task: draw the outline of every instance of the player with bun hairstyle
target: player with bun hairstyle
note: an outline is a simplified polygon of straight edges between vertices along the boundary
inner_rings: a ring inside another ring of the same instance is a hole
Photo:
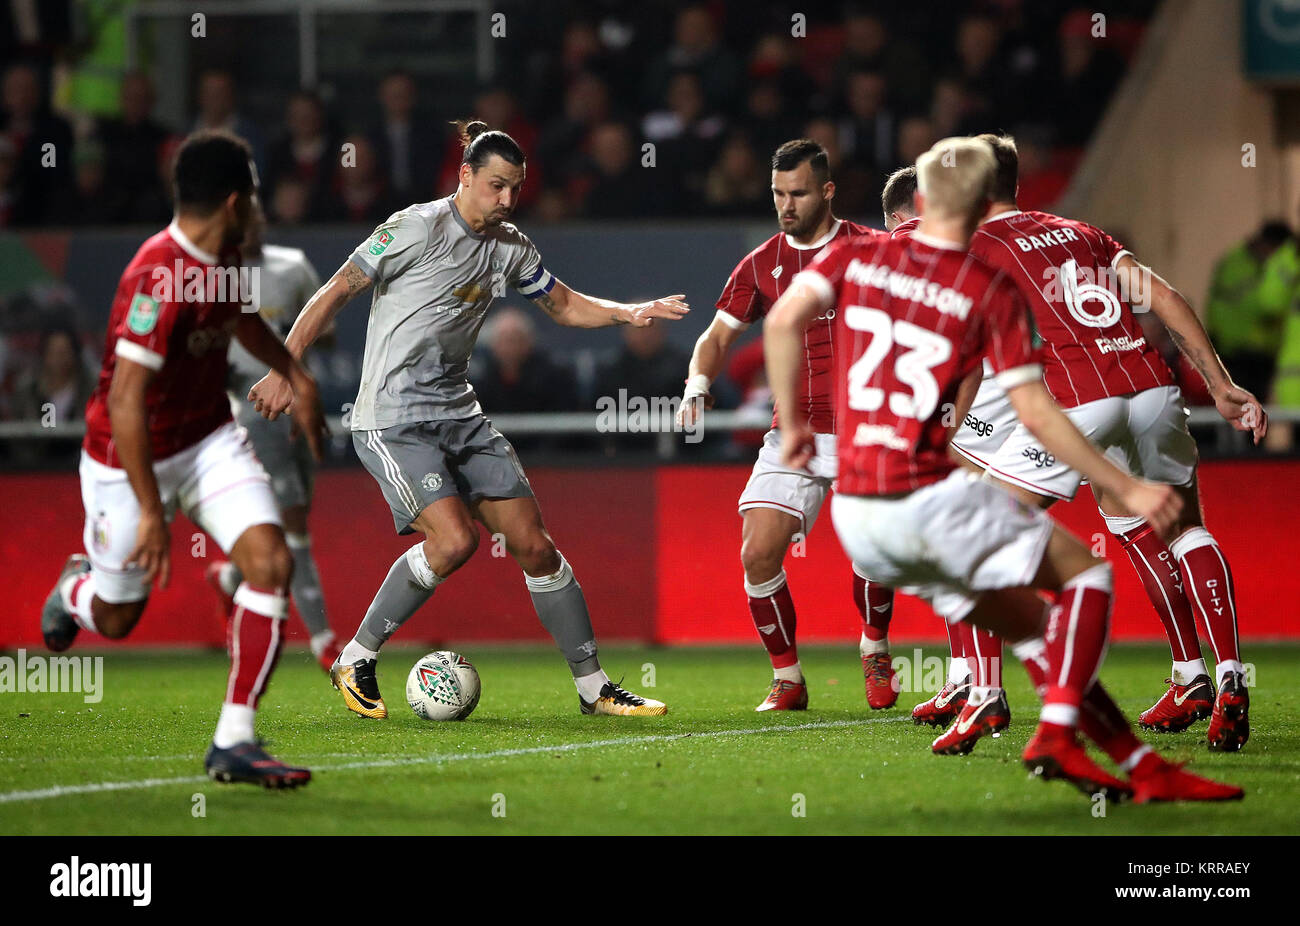
[[[510,135],[477,122],[457,122],[464,148],[455,194],[399,211],[377,227],[303,309],[285,341],[292,355],[300,357],[355,295],[373,288],[359,393],[349,419],[355,449],[388,501],[398,534],[421,533],[425,538],[396,559],[356,632],[332,668],[331,677],[349,710],[377,720],[388,716],[375,676],[379,649],[478,548],[478,522],[505,540],[507,550],[520,566],[538,616],[570,666],[583,714],[654,715],[667,713],[666,705],[631,693],[611,681],[599,663],[596,641],[582,588],[545,528],[536,499],[511,444],[487,420],[467,376],[469,359],[489,308],[509,285],[536,304],[558,325],[589,328],[628,324],[642,327],[683,317],[689,310],[681,294],[632,305],[578,293],[550,274],[530,239],[509,221],[526,176],[525,154]],[[283,378],[273,371],[249,391],[258,410],[273,420],[290,406],[292,397]]]

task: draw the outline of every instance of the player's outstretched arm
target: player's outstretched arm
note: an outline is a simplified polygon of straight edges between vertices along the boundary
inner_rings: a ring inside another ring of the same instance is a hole
[[[726,356],[730,348],[748,326],[743,324],[730,325],[717,316],[697,340],[688,368],[688,375],[682,401],[677,414],[678,425],[691,426],[701,417],[704,410],[713,407],[714,399],[709,390],[712,384],[723,371]]]
[[[1152,270],[1133,259],[1131,255],[1123,255],[1117,266],[1132,306],[1153,312],[1167,328],[1174,343],[1191,362],[1202,376],[1220,414],[1238,430],[1252,432],[1256,445],[1266,436],[1267,418],[1261,403],[1254,395],[1234,383],[1223,364],[1198,316],[1182,295]]]
[[[169,545],[170,537],[154,471],[148,427],[148,414],[145,397],[147,388],[156,372],[145,365],[127,359],[119,354],[116,359],[114,374],[107,399],[111,431],[116,450],[140,509],[136,544],[125,563],[145,569],[147,583],[157,578],[160,588],[167,585],[170,573]]]
[[[303,432],[314,458],[319,462],[323,459],[323,441],[325,426],[317,385],[314,379],[299,360],[295,359],[278,339],[261,316],[255,313],[242,313],[239,319],[236,335],[241,344],[255,357],[268,365],[274,375],[281,377],[290,386],[292,398],[289,410],[298,429]]]
[[[566,326],[584,328],[594,328],[627,324],[643,327],[653,324],[655,319],[675,320],[685,316],[690,311],[682,293],[647,302],[631,304],[602,299],[573,291],[558,279],[550,291],[534,297],[533,301],[557,323]]]
[[[822,295],[797,277],[768,313],[764,326],[764,343],[767,377],[779,418],[782,443],[782,461],[791,468],[804,468],[816,452],[813,432],[807,420],[790,411],[800,409],[798,398],[798,376],[803,346],[804,333],[809,323],[826,307]]]
[[[1172,528],[1181,510],[1181,500],[1171,487],[1137,480],[1111,463],[1080,432],[1056,404],[1041,380],[1035,380],[1008,388],[1007,395],[1019,419],[1052,455],[1088,478],[1094,486],[1119,499],[1135,515],[1143,518],[1162,535]]]
[[[284,346],[295,360],[300,360],[308,348],[324,333],[330,329],[336,316],[351,299],[372,286],[373,282],[360,267],[348,259],[340,268],[315,294],[302,309],[287,337]],[[272,420],[289,408],[294,398],[293,388],[284,376],[273,370],[250,390],[248,397],[259,413]]]

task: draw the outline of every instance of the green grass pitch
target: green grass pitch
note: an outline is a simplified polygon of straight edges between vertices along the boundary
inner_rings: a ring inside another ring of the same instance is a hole
[[[1001,834],[1294,834],[1300,827],[1300,720],[1288,698],[1300,673],[1300,645],[1253,645],[1252,737],[1239,755],[1210,754],[1204,747],[1205,720],[1183,735],[1144,735],[1162,755],[1247,788],[1245,801],[1220,805],[1108,806],[1100,817],[1091,802],[1065,784],[1030,781],[1017,761],[1038,709],[1020,667],[1006,668],[1014,723],[999,739],[984,739],[970,757],[935,757],[928,748],[935,731],[910,723],[909,708],[929,694],[904,692],[896,708],[874,713],[866,707],[855,648],[806,647],[800,650],[812,697],[808,712],[756,714],[769,674],[761,649],[606,649],[601,656],[612,676],[671,705],[665,718],[583,717],[560,657],[549,649],[462,647],[483,676],[483,700],[465,723],[421,722],[404,704],[404,677],[421,651],[391,647],[381,659],[379,679],[392,713],[388,722],[367,721],[348,713],[322,673],[302,651],[286,653],[262,706],[259,730],[279,757],[311,766],[316,777],[305,790],[275,793],[244,785],[218,785],[203,779],[201,763],[224,687],[225,654],[111,651],[105,654],[103,700],[87,705],[79,694],[0,693],[0,833],[7,834]],[[1101,675],[1130,717],[1156,699],[1169,667],[1165,648],[1115,646]],[[656,687],[641,685],[651,663]]]

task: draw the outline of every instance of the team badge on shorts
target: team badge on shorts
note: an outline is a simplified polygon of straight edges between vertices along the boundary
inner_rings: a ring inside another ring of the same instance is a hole
[[[104,512],[99,512],[92,523],[92,543],[96,550],[103,551],[107,549],[109,545],[109,529],[108,520]]]
[[[442,484],[442,477],[436,473],[427,473],[421,481],[421,485],[428,491],[433,492],[441,488]]]

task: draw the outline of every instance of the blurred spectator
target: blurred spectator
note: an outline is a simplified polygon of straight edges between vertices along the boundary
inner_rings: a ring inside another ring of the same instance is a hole
[[[623,330],[624,346],[615,357],[598,368],[595,384],[595,395],[617,397],[620,389],[626,389],[629,397],[636,396],[647,398],[681,396],[690,355],[667,341],[667,326],[657,323],[646,327],[625,326]]]
[[[605,397],[630,410],[637,404],[646,403],[647,409],[662,408],[665,401],[681,396],[691,354],[667,342],[667,327],[660,322],[648,327],[624,327],[623,332],[624,346],[616,356],[598,367],[594,385],[596,401]],[[660,436],[655,433],[635,433],[607,437],[605,442],[607,453],[615,446],[631,449],[649,450],[656,447]],[[671,428],[670,420],[652,419],[654,427]],[[620,390],[626,390],[624,401],[620,402]],[[681,438],[674,438],[674,444],[681,446]]]
[[[239,112],[236,86],[233,76],[223,69],[214,68],[204,71],[199,78],[197,88],[197,114],[193,130],[216,130],[230,132],[246,140],[252,149],[255,162],[263,176],[266,170],[266,156],[263,137],[254,123]]]
[[[42,332],[37,355],[39,359],[37,368],[22,379],[15,390],[12,402],[12,414],[15,419],[48,422],[60,425],[83,419],[85,405],[94,386],[94,376],[83,361],[80,343],[71,327],[53,327]]]
[[[989,123],[1005,119],[1019,104],[1012,96],[1004,63],[998,54],[1002,37],[998,21],[982,13],[965,17],[959,24],[955,41],[956,75],[966,91],[968,120],[974,120],[975,131],[984,131],[996,128]]]
[[[741,124],[751,139],[758,153],[765,157],[771,154],[784,142],[796,137],[799,130],[799,120],[795,112],[802,109],[801,105],[792,105],[787,97],[782,93],[778,84],[768,79],[752,84],[746,98],[746,107],[741,119]]]
[[[511,305],[495,310],[482,339],[488,348],[481,358],[482,369],[473,380],[474,389],[486,413],[562,411],[579,410],[576,381],[572,371],[554,362],[536,342],[536,332],[532,317]]]
[[[655,181],[657,168],[643,167],[631,131],[621,123],[609,122],[593,131],[590,147],[589,168],[581,184],[585,191],[582,200],[581,215],[594,218],[623,218],[649,216],[663,212],[665,192]]]
[[[414,79],[408,72],[398,70],[388,73],[380,82],[378,92],[381,116],[368,134],[377,156],[380,171],[388,183],[393,196],[407,204],[426,201],[440,194],[435,180],[441,139],[429,120],[417,115],[417,87]]]
[[[726,110],[736,101],[741,85],[742,67],[735,55],[720,42],[712,16],[705,6],[691,6],[679,12],[675,21],[674,42],[649,65],[643,88],[643,99],[652,105],[664,99],[675,76],[685,70],[697,75],[703,99],[702,108],[713,110]]]
[[[821,103],[816,100],[817,88],[812,79],[797,61],[793,45],[795,41],[786,33],[767,33],[759,38],[749,61],[747,77],[750,86],[761,83],[773,86],[787,103],[792,101],[805,109],[820,107]]]
[[[104,145],[106,159],[105,170],[119,196],[118,207],[112,217],[114,221],[143,223],[165,221],[169,216],[168,195],[159,179],[159,165],[170,133],[151,117],[155,101],[153,81],[143,72],[131,72],[123,78],[120,94],[120,116],[103,120],[95,133]]]
[[[562,114],[548,123],[542,132],[538,142],[538,154],[546,168],[551,185],[568,187],[583,167],[585,154],[589,151],[591,136],[595,129],[611,119],[609,91],[605,83],[594,74],[584,73],[576,76],[565,90]]]
[[[330,218],[375,226],[393,213],[411,204],[408,199],[395,197],[379,169],[378,159],[369,140],[364,135],[351,135],[342,142],[346,156],[340,159],[333,195],[328,199],[331,206]]]
[[[927,117],[914,116],[903,120],[899,127],[897,157],[899,165],[914,164],[917,158],[939,140],[932,123]]]
[[[70,186],[73,134],[67,123],[51,112],[46,104],[37,70],[26,64],[12,64],[5,72],[0,90],[0,134],[7,136],[14,149],[13,203],[9,220],[12,225],[32,225],[45,221],[55,192]]]
[[[1267,222],[1251,237],[1223,255],[1214,268],[1207,305],[1206,327],[1217,350],[1234,381],[1266,401],[1281,347],[1284,355],[1289,354],[1282,334],[1291,334],[1291,323],[1287,316],[1300,292],[1300,255],[1295,237],[1284,222]],[[1279,392],[1291,392],[1290,380],[1294,377],[1300,386],[1300,371],[1279,370]],[[1300,406],[1300,394],[1296,394],[1294,403]]]
[[[1105,110],[1123,72],[1123,62],[1110,48],[1092,36],[1092,12],[1079,8],[1068,14],[1060,25],[1059,69],[1050,82],[1053,88],[1050,114],[1056,126],[1059,140],[1063,145],[1080,147],[1085,144]]]
[[[264,185],[273,202],[279,184],[289,178],[299,181],[306,189],[306,217],[308,221],[328,217],[330,210],[327,200],[336,166],[341,160],[341,150],[329,135],[323,103],[314,92],[300,90],[292,94],[287,105],[285,134],[269,150]]]
[[[120,190],[106,187],[105,154],[103,146],[98,140],[91,139],[77,145],[73,154],[74,181],[72,187],[59,190],[53,195],[46,219],[53,225],[99,225],[111,223],[125,210],[125,200]]]
[[[735,133],[729,137],[714,165],[710,170],[706,182],[705,199],[709,212],[721,215],[762,215],[772,208],[770,173],[758,157],[745,134]]]
[[[665,98],[666,108],[649,113],[642,122],[642,130],[645,137],[657,146],[656,170],[672,177],[674,186],[685,194],[677,204],[677,211],[689,210],[690,200],[701,197],[707,172],[713,161],[725,123],[722,117],[706,112],[707,101],[698,76],[691,71],[682,71],[672,77]]]
[[[842,98],[846,95],[849,79],[855,72],[872,71],[880,73],[890,88],[896,105],[907,111],[925,108],[929,97],[929,68],[924,56],[907,39],[891,36],[883,20],[873,13],[850,12],[844,23],[844,48],[833,68],[836,92]]]
[[[541,55],[535,70],[536,75],[528,101],[530,112],[548,125],[557,117],[569,115],[567,104],[560,105],[576,81],[593,75],[605,86],[619,72],[596,24],[587,20],[575,20],[566,24],[560,40],[559,54],[555,55]]]
[[[306,221],[308,216],[310,193],[309,186],[296,177],[290,176],[285,178],[278,183],[273,191],[269,193],[271,218],[276,224],[297,225]]]
[[[879,72],[859,71],[848,76],[845,86],[845,113],[839,121],[838,130],[845,155],[879,175],[893,166],[895,146],[896,121],[894,115],[886,106],[886,81]]]
[[[533,319],[525,312],[511,305],[494,311],[484,333],[487,350],[476,353],[471,377],[476,394],[486,414],[580,411],[576,378],[570,369],[553,361],[544,349],[537,345]],[[520,453],[543,450],[581,449],[587,443],[580,438],[542,435],[517,435],[510,439]]]

